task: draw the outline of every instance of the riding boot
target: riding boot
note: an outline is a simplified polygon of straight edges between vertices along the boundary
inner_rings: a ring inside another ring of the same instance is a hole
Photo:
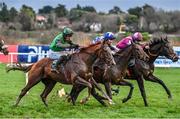
[[[65,59],[61,56],[62,57],[58,57],[60,58],[56,61],[54,67],[52,64],[52,68],[51,71],[57,73],[59,73],[58,68],[59,70],[59,65],[62,65],[62,63],[64,60]]]

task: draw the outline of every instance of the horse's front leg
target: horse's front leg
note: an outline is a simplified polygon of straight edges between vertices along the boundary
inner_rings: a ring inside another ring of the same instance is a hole
[[[158,83],[163,86],[163,87],[168,95],[168,98],[171,99],[172,99],[172,96],[170,91],[167,87],[164,82],[152,74],[148,75],[147,77],[143,77],[145,78],[145,80],[153,82]]]
[[[95,81],[93,77],[92,76],[91,80],[96,88],[106,97],[102,97],[101,95],[102,100],[103,98],[109,101],[109,104],[114,104],[114,102],[112,100],[112,93],[111,95],[110,93],[111,97],[110,99],[109,95],[106,94],[102,89],[99,84]],[[108,91],[109,90],[111,94],[111,84],[112,83],[108,82],[109,83],[108,87],[109,85],[108,89],[109,87]]]
[[[82,90],[86,88],[87,87],[80,85],[82,86],[77,87],[79,88],[74,88],[74,91],[71,90],[72,93],[70,94],[72,99],[73,99],[75,102],[79,94]],[[95,88],[93,85],[91,92],[92,96],[99,102],[103,105],[106,106],[106,104],[103,100],[101,96],[97,93],[96,94]]]
[[[112,99],[112,94],[111,87],[111,83],[109,82],[105,82],[104,85],[107,93],[110,99]]]
[[[132,95],[134,88],[133,84],[129,82],[125,81],[127,80],[122,79],[120,80],[116,83],[117,85],[128,86],[130,87],[130,90],[128,96],[122,100],[123,103],[127,102],[132,96]]]
[[[142,75],[137,77],[136,76],[136,80],[138,84],[140,92],[141,92],[141,96],[143,97],[144,103],[145,106],[149,106],[148,105],[146,98],[146,95],[144,85],[144,81]]]

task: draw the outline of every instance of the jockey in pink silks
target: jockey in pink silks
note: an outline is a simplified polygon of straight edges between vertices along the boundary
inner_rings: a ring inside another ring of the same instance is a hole
[[[118,49],[123,49],[130,45],[131,45],[131,43],[132,41],[136,43],[138,43],[143,40],[143,37],[141,33],[139,32],[134,33],[132,36],[130,36],[126,37],[119,41],[116,46]],[[143,47],[141,48],[149,49],[149,48],[148,44],[139,44]]]
[[[142,35],[140,32],[137,32],[135,33],[131,36],[126,37],[119,41],[116,46],[118,49],[123,49],[129,46],[129,44],[130,46],[132,41],[135,42],[135,43],[143,40]]]
[[[143,37],[141,33],[139,32],[134,33],[132,36],[130,36],[126,37],[119,41],[116,46],[119,50],[125,49],[127,47],[132,44],[132,42],[138,43],[143,40]],[[134,66],[135,62],[135,60],[133,57],[132,60],[131,59],[128,65],[128,67],[130,67]],[[139,44],[143,47],[141,48],[149,49],[149,45],[147,44]]]
[[[143,36],[142,35],[140,32],[137,32],[135,33],[131,36],[126,37],[119,41],[116,46],[119,50],[123,50],[124,49],[133,43],[132,42],[132,41],[136,43],[138,43],[143,40]],[[133,57],[132,56],[128,64],[128,69],[132,69],[130,70],[134,71],[132,70],[135,64],[135,58]],[[149,49],[149,45],[147,44],[140,44],[144,50],[145,47],[145,49]],[[115,94],[117,94],[119,93],[119,86],[117,89],[113,89],[111,90],[115,92]]]

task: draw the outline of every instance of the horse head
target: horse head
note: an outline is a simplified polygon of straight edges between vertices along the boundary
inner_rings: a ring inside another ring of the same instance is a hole
[[[169,59],[170,59],[174,62],[178,61],[178,59],[179,59],[177,55],[174,51],[172,46],[167,38],[167,36],[164,38],[162,38],[162,37],[158,39],[156,38],[151,40],[149,44],[150,48],[149,51],[148,51],[151,56],[156,56],[156,57],[160,55],[160,56],[164,56]]]
[[[91,57],[91,59],[90,57],[92,64],[95,60],[95,59],[99,58],[104,60],[105,62],[109,64],[113,64],[114,66],[115,62],[113,56],[110,49],[108,48],[107,44],[106,44],[99,42],[98,43],[89,45],[88,47],[81,48],[79,53],[81,54],[85,54],[86,55],[82,56],[83,59],[87,59],[89,55]]]
[[[111,65],[115,65],[116,64],[114,58],[110,49],[108,45],[109,44],[106,44],[102,43],[101,47],[98,51],[97,53],[98,55],[97,54],[98,58],[99,58],[105,62],[107,63],[105,64]]]
[[[0,50],[4,55],[8,55],[9,51],[8,50],[8,46],[4,44],[4,40],[1,40],[0,43]]]

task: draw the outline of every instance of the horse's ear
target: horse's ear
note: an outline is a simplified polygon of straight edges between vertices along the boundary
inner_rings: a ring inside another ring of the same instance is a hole
[[[168,42],[167,35],[166,36],[164,40],[167,42]]]
[[[169,42],[167,38],[167,36],[165,36],[164,39],[161,40],[165,43]]]

